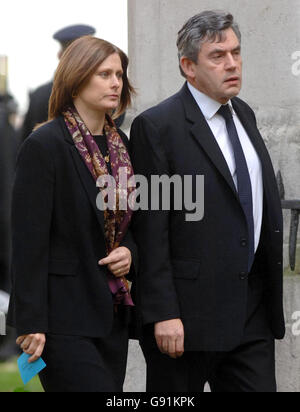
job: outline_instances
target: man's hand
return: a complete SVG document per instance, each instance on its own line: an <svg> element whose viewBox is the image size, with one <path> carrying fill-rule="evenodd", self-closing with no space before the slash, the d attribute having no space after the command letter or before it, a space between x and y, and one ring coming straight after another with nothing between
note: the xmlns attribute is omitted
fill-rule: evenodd
<svg viewBox="0 0 300 412"><path fill-rule="evenodd" d="M23 351L25 353L29 355L33 355L29 358L28 362L30 363L34 362L39 359L42 355L46 341L46 339L45 334L32 334L28 335L24 335L17 338L16 342L20 347Z"/></svg>
<svg viewBox="0 0 300 412"><path fill-rule="evenodd" d="M112 251L109 256L99 261L99 265L102 266L108 265L108 269L113 275L117 277L121 277L125 276L129 274L132 262L132 257L131 253L129 249L125 247L119 247Z"/></svg>
<svg viewBox="0 0 300 412"><path fill-rule="evenodd" d="M156 340L158 347L161 352L170 356L171 358L176 359L180 357L184 354L184 327L182 321L179 319L175 319L157 323L156 322L154 331Z"/></svg>

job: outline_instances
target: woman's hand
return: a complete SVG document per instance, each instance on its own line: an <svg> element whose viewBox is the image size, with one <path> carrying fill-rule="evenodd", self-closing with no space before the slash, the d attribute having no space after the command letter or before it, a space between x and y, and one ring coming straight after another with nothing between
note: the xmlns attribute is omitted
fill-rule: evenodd
<svg viewBox="0 0 300 412"><path fill-rule="evenodd" d="M131 253L129 249L125 247L119 247L112 251L109 256L99 261L99 265L102 266L108 265L108 269L113 275L117 277L121 277L125 276L129 274L132 262L132 257Z"/></svg>
<svg viewBox="0 0 300 412"><path fill-rule="evenodd" d="M24 335L17 338L16 342L20 347L23 351L25 353L29 355L33 355L29 358L28 362L30 363L34 362L39 359L42 355L45 345L46 341L46 337L45 334L31 334L29 335Z"/></svg>

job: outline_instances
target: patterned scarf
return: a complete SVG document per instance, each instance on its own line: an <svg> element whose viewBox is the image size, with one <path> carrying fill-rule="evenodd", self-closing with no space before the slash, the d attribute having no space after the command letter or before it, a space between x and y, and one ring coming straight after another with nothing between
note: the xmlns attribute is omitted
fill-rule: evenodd
<svg viewBox="0 0 300 412"><path fill-rule="evenodd" d="M128 228L132 217L132 204L130 208L128 201L130 194L135 190L131 186L125 190L123 186L124 182L120 182L119 175L120 167L127 171L127 182L134 174L129 155L112 119L106 114L104 129L108 147L112 175L116 183L115 199L114 211L108 208L104 212L104 228L107 252L107 256L115 249L119 247L122 240L126 234ZM63 114L67 127L80 154L85 164L97 183L98 178L109 174L105 160L90 132L74 107L69 107ZM128 280L124 277L118 278L109 272L108 277L109 286L114 299L114 304L122 304L130 306L134 306L130 294ZM127 210L119 210L120 203L124 204L124 198L127 206ZM103 199L107 201L107 195L103 190Z"/></svg>

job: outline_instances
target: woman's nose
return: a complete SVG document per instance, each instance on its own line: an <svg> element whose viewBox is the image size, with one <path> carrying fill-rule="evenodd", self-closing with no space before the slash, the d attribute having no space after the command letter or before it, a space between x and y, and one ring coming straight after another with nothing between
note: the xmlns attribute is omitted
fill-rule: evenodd
<svg viewBox="0 0 300 412"><path fill-rule="evenodd" d="M117 88L121 87L120 86L120 79L119 77L115 75L114 77L113 75L112 83L112 87Z"/></svg>

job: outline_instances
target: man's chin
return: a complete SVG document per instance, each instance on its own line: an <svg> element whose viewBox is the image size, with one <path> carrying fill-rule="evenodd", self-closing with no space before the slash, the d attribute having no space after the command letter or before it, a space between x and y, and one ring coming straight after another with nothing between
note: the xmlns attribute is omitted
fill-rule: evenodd
<svg viewBox="0 0 300 412"><path fill-rule="evenodd" d="M229 100L239 95L241 90L241 88L239 87L232 87L226 91L226 96L228 99Z"/></svg>

